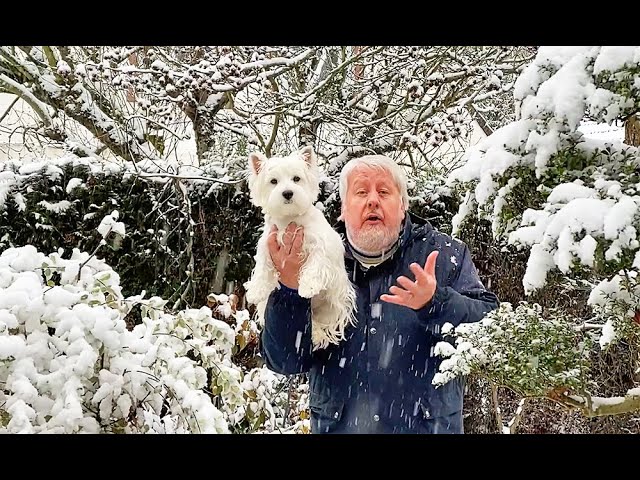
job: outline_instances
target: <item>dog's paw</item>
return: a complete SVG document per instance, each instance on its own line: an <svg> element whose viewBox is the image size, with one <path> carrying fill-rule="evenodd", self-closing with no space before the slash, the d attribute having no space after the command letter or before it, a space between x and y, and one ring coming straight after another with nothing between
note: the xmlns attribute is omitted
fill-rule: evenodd
<svg viewBox="0 0 640 480"><path fill-rule="evenodd" d="M246 287L246 293L245 297L247 302L251 304L256 305L268 297L273 289L270 285L266 285L261 283L252 283Z"/></svg>
<svg viewBox="0 0 640 480"><path fill-rule="evenodd" d="M307 298L311 298L319 294L321 290L321 286L320 285L309 282L300 281L298 289L298 294L302 297Z"/></svg>
<svg viewBox="0 0 640 480"><path fill-rule="evenodd" d="M246 292L245 298L248 303L255 305L259 302L260 299L258 295L255 294L253 289L247 289Z"/></svg>

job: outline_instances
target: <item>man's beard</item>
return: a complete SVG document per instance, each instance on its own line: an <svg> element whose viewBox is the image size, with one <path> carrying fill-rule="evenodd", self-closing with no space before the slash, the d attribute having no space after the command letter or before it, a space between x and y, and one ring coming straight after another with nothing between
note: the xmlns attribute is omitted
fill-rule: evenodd
<svg viewBox="0 0 640 480"><path fill-rule="evenodd" d="M366 225L359 229L353 229L348 223L346 226L347 238L351 245L363 254L370 255L379 255L391 247L399 239L399 230L388 227L383 225L377 226Z"/></svg>

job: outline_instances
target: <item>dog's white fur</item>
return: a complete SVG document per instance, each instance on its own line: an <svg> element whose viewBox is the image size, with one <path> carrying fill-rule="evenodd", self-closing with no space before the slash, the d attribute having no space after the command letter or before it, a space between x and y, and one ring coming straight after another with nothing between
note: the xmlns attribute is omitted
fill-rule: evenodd
<svg viewBox="0 0 640 480"><path fill-rule="evenodd" d="M269 294L278 286L279 273L275 268L268 250L267 241L272 225L276 225L278 229L277 239L280 244L287 225L292 222L305 229L302 252L306 258L300 270L298 292L300 296L311 299L312 326L312 343L314 349L327 347L331 343L336 344L343 339L346 325L355 323L355 292L345 270L344 257L344 247L341 237L330 225L322 213L314 204L319 194L319 174L316 157L312 147L305 147L287 156L267 158L261 153L249 154L249 186L252 202L261 208L265 216L264 232L258 242L254 269L250 280L245 285L247 302L257 305L258 319L262 324Z"/></svg>

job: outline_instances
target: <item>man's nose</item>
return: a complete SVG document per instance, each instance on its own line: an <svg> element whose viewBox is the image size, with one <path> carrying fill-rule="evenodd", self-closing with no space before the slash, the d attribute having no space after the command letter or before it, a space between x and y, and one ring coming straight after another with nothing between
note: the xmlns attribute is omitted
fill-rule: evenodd
<svg viewBox="0 0 640 480"><path fill-rule="evenodd" d="M293 191L291 190L287 190L282 192L283 197L287 200L289 200L291 199L293 195Z"/></svg>
<svg viewBox="0 0 640 480"><path fill-rule="evenodd" d="M370 192L367 198L367 206L371 208L376 206L379 205L379 197L377 193L378 192Z"/></svg>

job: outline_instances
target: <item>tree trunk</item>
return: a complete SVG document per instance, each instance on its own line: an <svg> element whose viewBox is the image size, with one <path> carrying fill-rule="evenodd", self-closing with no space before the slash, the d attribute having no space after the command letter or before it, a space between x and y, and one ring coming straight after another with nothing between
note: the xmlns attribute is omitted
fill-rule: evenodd
<svg viewBox="0 0 640 480"><path fill-rule="evenodd" d="M222 251L218 257L217 261L216 270L213 281L211 287L211 291L214 293L223 293L223 287L226 285L224 280L227 268L230 262L230 255L226 247Z"/></svg>
<svg viewBox="0 0 640 480"><path fill-rule="evenodd" d="M625 121L625 138L624 143L628 145L635 146L640 146L640 118L634 114Z"/></svg>
<svg viewBox="0 0 640 480"><path fill-rule="evenodd" d="M363 78L364 74L364 64L359 62L353 65L353 73L356 80L360 80ZM353 54L356 55L362 53L365 48L368 48L365 46L354 46L353 49Z"/></svg>
<svg viewBox="0 0 640 480"><path fill-rule="evenodd" d="M127 101L131 103L135 103L136 99L135 90L135 88L131 85L127 87ZM128 60L130 64L134 66L138 66L138 59L137 52L132 52L129 56Z"/></svg>
<svg viewBox="0 0 640 480"><path fill-rule="evenodd" d="M311 145L309 146L314 146L316 142L317 131L319 127L321 122L319 118L314 119L309 121L301 121L299 127L298 131L299 135L299 144L301 147Z"/></svg>
<svg viewBox="0 0 640 480"><path fill-rule="evenodd" d="M195 99L190 100L187 104L182 107L184 112L192 122L196 147L196 154L199 160L205 162L209 157L215 145L214 119L216 115L224 106L227 101L226 96L220 96L215 102L203 108L207 102L211 93L205 90L198 93Z"/></svg>

